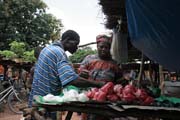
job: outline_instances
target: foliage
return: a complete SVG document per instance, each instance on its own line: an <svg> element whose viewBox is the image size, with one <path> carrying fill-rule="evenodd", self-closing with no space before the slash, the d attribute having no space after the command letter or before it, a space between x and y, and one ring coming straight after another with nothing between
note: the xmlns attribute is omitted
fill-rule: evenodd
<svg viewBox="0 0 180 120"><path fill-rule="evenodd" d="M7 59L11 59L17 56L16 55L13 51L6 50L2 50L4 51L0 51L0 55L6 58Z"/></svg>
<svg viewBox="0 0 180 120"><path fill-rule="evenodd" d="M10 45L10 50L13 51L14 51L14 52L17 56L19 58L22 56L25 51L25 47L26 47L24 42L20 42L14 41L8 45Z"/></svg>
<svg viewBox="0 0 180 120"><path fill-rule="evenodd" d="M52 14L47 14L46 11L47 5L41 0L0 0L0 46L0 50L9 50L9 46L8 46L13 40L17 40L17 42L25 42L26 46L30 48L27 49L31 49L37 46L46 44L51 40L58 39L60 36L60 32L62 28L62 25L61 20L56 19Z"/></svg>
<svg viewBox="0 0 180 120"><path fill-rule="evenodd" d="M34 50L30 51L26 51L24 52L22 57L24 61L29 62L35 62L36 60L36 58L34 56Z"/></svg>
<svg viewBox="0 0 180 120"><path fill-rule="evenodd" d="M0 55L4 58L9 59L19 58L23 58L23 61L30 62L35 62L36 58L34 56L34 50L29 51L25 51L27 50L26 47L25 43L24 42L20 42L14 41L9 44L10 46L10 50L6 50L0 51Z"/></svg>
<svg viewBox="0 0 180 120"><path fill-rule="evenodd" d="M98 52L95 50L93 50L89 47L85 47L85 48L77 50L77 52L70 56L69 59L72 63L78 63L82 62L84 58L88 55L92 54L96 54Z"/></svg>

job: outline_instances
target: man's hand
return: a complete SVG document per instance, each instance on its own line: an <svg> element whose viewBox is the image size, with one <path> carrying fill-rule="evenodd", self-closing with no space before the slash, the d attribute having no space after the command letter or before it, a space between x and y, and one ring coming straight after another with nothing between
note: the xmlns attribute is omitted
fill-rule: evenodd
<svg viewBox="0 0 180 120"><path fill-rule="evenodd" d="M82 70L79 74L80 77L87 79L89 78L89 71L87 70Z"/></svg>

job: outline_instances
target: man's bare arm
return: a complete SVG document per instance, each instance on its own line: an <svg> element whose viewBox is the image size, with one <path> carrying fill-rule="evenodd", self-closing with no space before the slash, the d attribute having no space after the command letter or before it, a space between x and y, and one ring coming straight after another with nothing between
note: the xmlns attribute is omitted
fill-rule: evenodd
<svg viewBox="0 0 180 120"><path fill-rule="evenodd" d="M92 81L85 79L81 77L79 77L79 78L69 83L68 85L73 85L79 87L100 87L104 85L106 83L102 82Z"/></svg>

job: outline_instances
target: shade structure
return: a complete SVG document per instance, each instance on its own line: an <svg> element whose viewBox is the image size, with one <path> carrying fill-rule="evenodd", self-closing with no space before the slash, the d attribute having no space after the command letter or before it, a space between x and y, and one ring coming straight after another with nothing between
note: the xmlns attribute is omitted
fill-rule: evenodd
<svg viewBox="0 0 180 120"><path fill-rule="evenodd" d="M132 44L138 49L144 53L149 58L163 66L167 69L174 71L180 70L180 16L180 0L126 0L126 11L129 34L131 39Z"/></svg>

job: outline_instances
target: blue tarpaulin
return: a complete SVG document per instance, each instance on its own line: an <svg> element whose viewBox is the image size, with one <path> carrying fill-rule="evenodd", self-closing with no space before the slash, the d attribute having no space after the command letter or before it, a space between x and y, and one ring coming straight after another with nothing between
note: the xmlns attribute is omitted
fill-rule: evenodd
<svg viewBox="0 0 180 120"><path fill-rule="evenodd" d="M154 61L165 67L166 69L173 70L180 70L180 16L180 0L126 0L126 11L128 23L128 27L131 40L132 44L138 49L142 51L145 55Z"/></svg>

